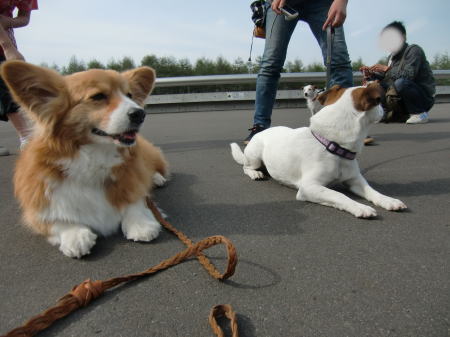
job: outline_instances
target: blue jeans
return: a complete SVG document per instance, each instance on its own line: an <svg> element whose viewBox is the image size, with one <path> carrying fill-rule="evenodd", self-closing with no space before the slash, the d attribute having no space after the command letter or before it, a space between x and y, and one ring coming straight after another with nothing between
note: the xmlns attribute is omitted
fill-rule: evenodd
<svg viewBox="0 0 450 337"><path fill-rule="evenodd" d="M427 95L423 89L419 85L412 81L408 79L403 78L399 78L394 82L394 86L398 94L401 98L406 110L410 114L419 114L423 112L427 112L431 109L434 104L434 98Z"/></svg>
<svg viewBox="0 0 450 337"><path fill-rule="evenodd" d="M278 15L268 6L266 21L266 39L264 53L262 58L261 67L257 78L254 123L266 127L270 127L272 111L276 96L280 74L286 58L287 49L293 32L297 24L298 20L286 21L282 15ZM330 86L338 84L344 87L349 87L353 86L353 80L351 64L346 45L344 31L342 27L335 29L335 34L332 52ZM311 30L318 42L321 49L324 62L326 62L327 45L326 32L321 29L327 17L328 11L332 2L331 0L314 0L304 2L299 9L299 19L304 21L309 24Z"/></svg>

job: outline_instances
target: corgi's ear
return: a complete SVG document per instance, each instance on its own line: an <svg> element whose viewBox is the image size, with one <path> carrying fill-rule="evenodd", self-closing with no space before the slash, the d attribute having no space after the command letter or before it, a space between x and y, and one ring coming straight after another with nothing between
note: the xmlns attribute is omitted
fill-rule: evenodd
<svg viewBox="0 0 450 337"><path fill-rule="evenodd" d="M133 100L137 103L142 106L148 96L153 90L155 82L156 76L154 69L147 67L141 67L134 69L125 72L121 74L128 80Z"/></svg>
<svg viewBox="0 0 450 337"><path fill-rule="evenodd" d="M64 78L54 70L49 69L29 64L22 61L7 61L1 65L1 76L7 85L15 101L30 114L33 119L44 123L56 119L64 114L70 106L70 100L67 87Z"/></svg>

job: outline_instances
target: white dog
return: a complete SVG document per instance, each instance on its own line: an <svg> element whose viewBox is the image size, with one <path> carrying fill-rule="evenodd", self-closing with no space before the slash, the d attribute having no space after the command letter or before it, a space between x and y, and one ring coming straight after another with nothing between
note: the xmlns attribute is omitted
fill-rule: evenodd
<svg viewBox="0 0 450 337"><path fill-rule="evenodd" d="M243 153L236 143L231 144L232 156L239 164L243 165L244 173L254 180L264 178L263 172L257 170L264 165L271 176L279 182L298 189L297 200L313 202L347 211L357 217L367 218L377 216L375 209L355 201L343 194L325 187L330 183L342 182L354 193L385 209L393 211L405 209L405 204L401 201L384 195L374 190L367 182L361 173L355 156L361 151L370 126L382 117L383 112L380 106L381 93L379 85L375 83L365 87L357 87L346 89L334 87L323 94L329 104L311 118L311 126L295 129L284 127L274 127L261 132L254 136Z"/></svg>
<svg viewBox="0 0 450 337"><path fill-rule="evenodd" d="M312 85L308 85L304 87L303 88L303 94L307 102L307 107L308 107L310 111L312 116L323 108L323 106L318 99L319 94L324 91L319 89L316 86Z"/></svg>

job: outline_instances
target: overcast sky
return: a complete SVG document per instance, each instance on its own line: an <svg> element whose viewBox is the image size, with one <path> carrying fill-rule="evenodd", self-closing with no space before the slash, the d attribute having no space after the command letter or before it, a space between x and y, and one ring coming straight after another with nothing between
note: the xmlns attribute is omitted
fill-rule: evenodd
<svg viewBox="0 0 450 337"><path fill-rule="evenodd" d="M65 65L73 54L86 62L95 58L105 63L111 59L130 55L138 64L145 54L163 56L187 57L192 60L202 57L213 58L223 56L231 61L239 57L246 60L248 56L251 38L252 25L249 5L252 1L242 0L159 0L39 0L39 10L33 12L30 25L16 30L16 36L20 50L29 62ZM350 56L354 60L361 56L366 64L372 64L385 55L377 46L377 35L382 27L393 20L402 20L407 26L409 42L422 45L430 61L436 53L450 52L450 0L349 0L348 15L345 27ZM288 60L299 58L306 64L321 60L320 51L306 23L300 22L292 38L288 53ZM256 38L253 57L262 55L264 41Z"/></svg>

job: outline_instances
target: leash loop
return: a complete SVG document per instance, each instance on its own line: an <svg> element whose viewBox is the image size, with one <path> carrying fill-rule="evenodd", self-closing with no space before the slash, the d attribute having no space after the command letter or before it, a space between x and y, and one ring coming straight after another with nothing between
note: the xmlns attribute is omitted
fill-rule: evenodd
<svg viewBox="0 0 450 337"><path fill-rule="evenodd" d="M212 328L214 333L219 337L223 337L225 336L222 330L217 321L217 318L225 316L230 322L230 326L232 337L238 337L238 327L236 315L232 308L230 304L224 304L222 305L218 305L212 308L210 312L209 318L209 322Z"/></svg>
<svg viewBox="0 0 450 337"><path fill-rule="evenodd" d="M147 197L147 205L161 225L174 234L188 247L179 253L140 273L126 275L103 281L99 280L95 281L87 280L73 287L71 291L60 299L56 305L48 309L42 313L32 318L22 326L12 330L1 337L30 337L51 326L54 322L87 305L100 296L107 290L115 287L121 284L134 281L151 275L181 263L191 257L195 256L212 277L219 280L226 280L234 274L237 263L237 255L235 247L230 240L223 236L212 236L204 239L196 243L194 243L183 233L166 221L152 200ZM233 332L232 337L238 337L238 333L236 316L230 305L220 305L213 308L209 318L213 331L220 337L224 337L222 330L219 327L215 318L224 315L231 321L231 327ZM203 252L205 250L219 244L224 244L227 251L227 266L224 273L220 273L214 265Z"/></svg>

